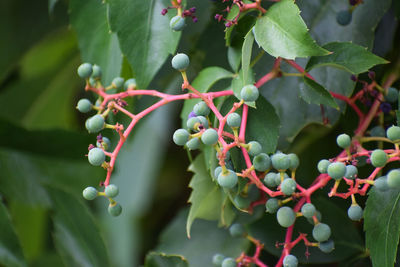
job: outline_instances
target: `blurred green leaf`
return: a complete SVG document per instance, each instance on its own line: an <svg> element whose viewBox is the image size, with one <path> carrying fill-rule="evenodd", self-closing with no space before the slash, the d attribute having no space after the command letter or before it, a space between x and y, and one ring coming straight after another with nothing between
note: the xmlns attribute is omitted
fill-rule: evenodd
<svg viewBox="0 0 400 267"><path fill-rule="evenodd" d="M252 49L254 41L254 37L252 31L249 31L246 35L243 43L242 52L242 68L243 80L245 81L249 80L248 79L249 72L251 72L250 68L250 64L252 52Z"/></svg>
<svg viewBox="0 0 400 267"><path fill-rule="evenodd" d="M235 73L238 72L239 67L241 62L241 52L239 48L236 48L231 46L229 47L228 48L228 61L230 65L230 66Z"/></svg>
<svg viewBox="0 0 400 267"><path fill-rule="evenodd" d="M311 79L305 76L303 76L303 83L300 87L299 93L300 97L304 100L309 104L312 103L317 105L322 104L330 106L337 109L339 108L337 104L332 96L323 86Z"/></svg>
<svg viewBox="0 0 400 267"><path fill-rule="evenodd" d="M163 253L151 252L147 254L144 267L185 267L189 266L185 258L181 256L177 255L168 255Z"/></svg>

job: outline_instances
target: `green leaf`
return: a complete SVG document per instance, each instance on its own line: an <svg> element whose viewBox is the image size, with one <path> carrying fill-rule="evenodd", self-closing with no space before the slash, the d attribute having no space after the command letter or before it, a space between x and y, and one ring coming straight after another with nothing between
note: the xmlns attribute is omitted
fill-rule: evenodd
<svg viewBox="0 0 400 267"><path fill-rule="evenodd" d="M146 255L145 263L144 267L187 267L189 266L187 261L183 256L177 255L168 255L164 253L151 252Z"/></svg>
<svg viewBox="0 0 400 267"><path fill-rule="evenodd" d="M369 249L371 258L374 266L385 267L393 266L396 259L396 253L399 241L400 231L400 219L399 215L400 211L400 194L398 190L393 190L382 192L374 188L369 192L364 213L364 229L366 233L366 247Z"/></svg>
<svg viewBox="0 0 400 267"><path fill-rule="evenodd" d="M107 21L107 6L99 0L88 0L84 1L76 0L70 0L70 17L72 26L77 34L79 46L83 61L99 65L102 69L102 82L107 86L111 83L112 79L120 74L122 63L122 53L119 47L118 39L115 33L111 33Z"/></svg>
<svg viewBox="0 0 400 267"><path fill-rule="evenodd" d="M170 54L174 54L176 50L181 33L172 31L169 26L169 21L176 13L171 11L164 16L160 15L161 10L171 4L169 0L150 0L142 1L120 0L109 1L109 20L112 31L117 33L123 54L125 55L132 67L139 87L143 88L147 87L150 82L166 60Z"/></svg>
<svg viewBox="0 0 400 267"><path fill-rule="evenodd" d="M313 103L318 105L321 104L327 105L337 109L339 109L339 107L330 93L323 86L311 79L305 76L303 78L303 84L300 85L300 97L308 103L308 104Z"/></svg>
<svg viewBox="0 0 400 267"><path fill-rule="evenodd" d="M307 72L308 71L314 68L322 66L329 66L338 68L349 72L353 74L357 74L362 73L367 71L374 66L380 64L385 64L390 63L382 58L375 55L362 46L357 45L350 42L333 42L325 45L322 47L332 52L332 54L326 56L318 57L311 57L306 67Z"/></svg>
<svg viewBox="0 0 400 267"><path fill-rule="evenodd" d="M241 61L241 56L240 49L235 47L230 46L229 48L228 46L228 61L230 66L235 73L238 71Z"/></svg>
<svg viewBox="0 0 400 267"><path fill-rule="evenodd" d="M242 70L243 80L246 81L248 80L248 76L250 72L251 74L250 64L252 52L252 49L254 41L254 37L251 30L246 34L243 44L242 49Z"/></svg>
<svg viewBox="0 0 400 267"><path fill-rule="evenodd" d="M105 266L110 266L108 255L104 242L100 234L99 229L94 219L85 205L84 205L70 193L53 187L46 187L54 206L54 214L52 217L54 225L54 239L55 245L66 266L94 266L98 267Z"/></svg>
<svg viewBox="0 0 400 267"><path fill-rule="evenodd" d="M254 31L256 41L266 52L275 57L280 57L290 59L294 59L298 57L318 56L327 55L329 52L316 44L309 34L306 24L301 18L299 9L293 0L283 0L271 6L263 17L257 20Z"/></svg>
<svg viewBox="0 0 400 267"><path fill-rule="evenodd" d="M6 208L3 203L0 202L0 230L1 228L0 235L0 264L5 266L14 267L27 266L24 257L18 238L13 227L11 219Z"/></svg>

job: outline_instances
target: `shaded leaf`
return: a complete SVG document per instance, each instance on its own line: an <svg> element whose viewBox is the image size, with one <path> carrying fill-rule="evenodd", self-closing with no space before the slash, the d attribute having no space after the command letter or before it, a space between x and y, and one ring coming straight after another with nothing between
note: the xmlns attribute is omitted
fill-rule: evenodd
<svg viewBox="0 0 400 267"><path fill-rule="evenodd" d="M311 79L305 76L303 78L303 83L301 84L299 89L300 89L299 93L300 97L304 100L309 104L312 103L317 105L322 104L330 106L337 109L339 108L337 104L331 94L323 86Z"/></svg>
<svg viewBox="0 0 400 267"><path fill-rule="evenodd" d="M249 31L246 35L243 43L242 50L242 70L243 80L246 81L248 80L248 76L250 72L251 74L250 64L252 52L252 49L254 41L254 37L252 31Z"/></svg>
<svg viewBox="0 0 400 267"><path fill-rule="evenodd" d="M237 72L239 68L241 61L241 56L240 49L235 47L230 46L229 48L228 46L228 61L230 66L234 72Z"/></svg>
<svg viewBox="0 0 400 267"><path fill-rule="evenodd" d="M144 267L185 267L189 266L188 263L184 257L179 255L168 255L163 253L151 252L146 255L145 263Z"/></svg>

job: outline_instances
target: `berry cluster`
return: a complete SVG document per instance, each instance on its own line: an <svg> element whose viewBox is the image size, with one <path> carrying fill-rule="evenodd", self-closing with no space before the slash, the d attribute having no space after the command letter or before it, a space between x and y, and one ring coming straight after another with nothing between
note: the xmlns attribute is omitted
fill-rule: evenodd
<svg viewBox="0 0 400 267"><path fill-rule="evenodd" d="M182 31L186 25L185 22L185 18L188 17L192 18L192 20L195 24L198 20L198 19L195 15L196 9L195 7L191 7L190 9L183 10L182 1L180 0L171 0L171 2L172 6L162 9L161 13L163 16L168 13L168 9L176 9L177 11L177 15L170 19L170 28L174 31Z"/></svg>

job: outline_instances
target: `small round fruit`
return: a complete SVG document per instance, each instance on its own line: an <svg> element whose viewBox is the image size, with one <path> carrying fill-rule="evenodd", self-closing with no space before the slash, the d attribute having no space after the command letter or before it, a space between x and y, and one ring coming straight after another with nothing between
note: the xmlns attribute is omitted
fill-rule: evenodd
<svg viewBox="0 0 400 267"><path fill-rule="evenodd" d="M208 128L209 126L209 124L207 118L203 116L197 116L198 120L199 118L200 123L203 127L204 128Z"/></svg>
<svg viewBox="0 0 400 267"><path fill-rule="evenodd" d="M242 99L247 102L250 102L255 101L258 99L259 95L259 91L257 87L251 84L249 85L247 85L242 88L240 94L241 99Z"/></svg>
<svg viewBox="0 0 400 267"><path fill-rule="evenodd" d="M88 122L88 131L92 133L96 133L100 131L104 128L105 122L104 118L99 114L97 114L90 118Z"/></svg>
<svg viewBox="0 0 400 267"><path fill-rule="evenodd" d="M246 209L250 206L251 202L251 199L243 197L244 196L238 195L234 198L234 202L236 206L240 209Z"/></svg>
<svg viewBox="0 0 400 267"><path fill-rule="evenodd" d="M391 103L396 103L398 101L399 93L397 89L393 87L390 87L388 90L387 94L385 96L385 100Z"/></svg>
<svg viewBox="0 0 400 267"><path fill-rule="evenodd" d="M301 209L301 212L304 217L309 219L313 217L315 215L316 211L316 209L314 205L310 203L307 203L303 205Z"/></svg>
<svg viewBox="0 0 400 267"><path fill-rule="evenodd" d="M352 204L349 208L347 212L349 218L354 221L360 221L363 216L363 212L362 208L358 205L356 204Z"/></svg>
<svg viewBox="0 0 400 267"><path fill-rule="evenodd" d="M399 189L400 187L400 170L398 169L392 169L387 175L387 183L390 188Z"/></svg>
<svg viewBox="0 0 400 267"><path fill-rule="evenodd" d="M123 88L124 86L124 78L120 77L117 77L113 79L112 82L113 87L114 87L119 90Z"/></svg>
<svg viewBox="0 0 400 267"><path fill-rule="evenodd" d="M80 112L85 113L89 112L92 108L92 103L87 99L80 99L78 102L76 107Z"/></svg>
<svg viewBox="0 0 400 267"><path fill-rule="evenodd" d="M337 136L336 143L337 141L338 146L344 149L350 147L351 143L351 139L349 135L345 134L339 134L341 135Z"/></svg>
<svg viewBox="0 0 400 267"><path fill-rule="evenodd" d="M281 183L281 173L277 173L275 176L275 182L276 186L279 186ZM283 173L283 180L290 178L287 173Z"/></svg>
<svg viewBox="0 0 400 267"><path fill-rule="evenodd" d="M279 202L278 199L274 198L269 198L267 201L265 207L266 205L266 212L273 214L274 213L278 210L279 206Z"/></svg>
<svg viewBox="0 0 400 267"><path fill-rule="evenodd" d="M108 150L110 148L111 144L111 143L110 139L106 137L102 137L102 138L101 142L97 141L96 144L97 147L102 148L105 150Z"/></svg>
<svg viewBox="0 0 400 267"><path fill-rule="evenodd" d="M282 153L277 153L271 156L272 166L277 170L282 171L288 169L290 166L290 160L288 156L286 154Z"/></svg>
<svg viewBox="0 0 400 267"><path fill-rule="evenodd" d="M374 182L374 187L375 185L376 189L382 192L386 191L390 189L388 184L386 176L384 176L377 178Z"/></svg>
<svg viewBox="0 0 400 267"><path fill-rule="evenodd" d="M254 156L255 156L261 153L262 149L261 144L256 141L251 141L247 144L249 145L248 150L249 155Z"/></svg>
<svg viewBox="0 0 400 267"><path fill-rule="evenodd" d="M400 127L396 126L392 126L388 128L386 132L386 136L392 141L396 141L400 139Z"/></svg>
<svg viewBox="0 0 400 267"><path fill-rule="evenodd" d="M370 157L371 163L374 167L381 167L385 166L388 159L388 157L386 153L382 150L381 149L377 149L372 152Z"/></svg>
<svg viewBox="0 0 400 267"><path fill-rule="evenodd" d="M347 165L346 167L346 171L344 177L348 179L353 179L351 180L355 179L358 173L358 168L353 165Z"/></svg>
<svg viewBox="0 0 400 267"><path fill-rule="evenodd" d="M299 165L300 161L299 163L299 157L295 154L293 153L291 153L287 155L290 161L290 164L289 169L292 170L296 170Z"/></svg>
<svg viewBox="0 0 400 267"><path fill-rule="evenodd" d="M171 17L170 24L170 28L175 31L182 31L185 26L185 18L182 17L178 15L172 18Z"/></svg>
<svg viewBox="0 0 400 267"><path fill-rule="evenodd" d="M193 108L194 113L198 116L208 116L210 112L210 109L204 101L199 101L201 102L196 103Z"/></svg>
<svg viewBox="0 0 400 267"><path fill-rule="evenodd" d="M104 191L106 196L112 198L116 197L119 193L119 189L118 186L117 186L113 184L108 184L110 185L106 186L105 191Z"/></svg>
<svg viewBox="0 0 400 267"><path fill-rule="evenodd" d="M289 178L290 179L285 179L281 184L281 190L284 195L291 195L295 192L297 184L293 179Z"/></svg>
<svg viewBox="0 0 400 267"><path fill-rule="evenodd" d="M113 204L109 204L108 209L109 214L113 216L119 216L121 214L122 210L122 208L120 204L119 203L115 203Z"/></svg>
<svg viewBox="0 0 400 267"><path fill-rule="evenodd" d="M221 266L222 267L236 267L237 265L236 261L234 260L236 259L230 258L225 258L222 263Z"/></svg>
<svg viewBox="0 0 400 267"><path fill-rule="evenodd" d="M133 78L129 78L131 79L126 80L124 84L124 89L127 90L132 90L136 88L137 86L136 80Z"/></svg>
<svg viewBox="0 0 400 267"><path fill-rule="evenodd" d="M254 168L258 171L263 172L269 169L271 165L271 161L269 156L268 155L264 153L261 153L259 154L253 158L253 164Z"/></svg>
<svg viewBox="0 0 400 267"><path fill-rule="evenodd" d="M222 168L223 167L219 166L215 168L214 173L215 178L217 179L219 175L222 171Z"/></svg>
<svg viewBox="0 0 400 267"><path fill-rule="evenodd" d="M384 129L380 126L377 126L373 127L370 131L370 135L374 137L386 137L386 133Z"/></svg>
<svg viewBox="0 0 400 267"><path fill-rule="evenodd" d="M83 63L78 67L77 72L80 77L86 79L90 77L92 73L92 65L89 63Z"/></svg>
<svg viewBox="0 0 400 267"><path fill-rule="evenodd" d="M245 230L242 224L238 223L234 223L236 224L232 224L229 229L230 235L233 237L242 237L244 235L245 231Z"/></svg>
<svg viewBox="0 0 400 267"><path fill-rule="evenodd" d="M322 242L321 241L318 245L321 251L325 253L329 253L334 250L335 246L334 248L334 241L332 240L327 240L329 241Z"/></svg>
<svg viewBox="0 0 400 267"><path fill-rule="evenodd" d="M189 132L187 130L183 129L177 129L174 133L173 135L173 139L174 143L180 146L182 146L186 144L188 142L189 138Z"/></svg>
<svg viewBox="0 0 400 267"><path fill-rule="evenodd" d="M296 217L296 215L292 208L286 206L279 208L279 210L277 212L277 220L278 222L281 226L286 228L289 227L294 224Z"/></svg>
<svg viewBox="0 0 400 267"><path fill-rule="evenodd" d="M222 254L218 253L214 255L212 259L212 264L213 262L214 266L221 266L222 263L225 258L226 257Z"/></svg>
<svg viewBox="0 0 400 267"><path fill-rule="evenodd" d="M204 144L209 145L213 145L217 143L218 139L218 134L216 130L212 129L206 129L201 136L201 139Z"/></svg>
<svg viewBox="0 0 400 267"><path fill-rule="evenodd" d="M201 123L200 119L197 117L192 117L188 119L186 125L189 129L196 129Z"/></svg>
<svg viewBox="0 0 400 267"><path fill-rule="evenodd" d="M228 126L233 127L239 127L241 123L241 116L237 113L232 113L227 116L227 122Z"/></svg>
<svg viewBox="0 0 400 267"><path fill-rule="evenodd" d="M312 233L314 239L319 242L323 242L328 240L331 234L331 230L329 226L327 224L321 223L319 223L314 226Z"/></svg>
<svg viewBox="0 0 400 267"><path fill-rule="evenodd" d="M83 197L88 200L92 200L96 198L98 194L98 192L96 188L92 187L88 187L84 189L82 193Z"/></svg>
<svg viewBox="0 0 400 267"><path fill-rule="evenodd" d="M332 163L329 160L323 159L318 162L317 168L320 173L327 173L328 166Z"/></svg>
<svg viewBox="0 0 400 267"><path fill-rule="evenodd" d="M273 172L269 172L264 178L264 182L267 186L271 188L274 187L275 187L280 184L280 180L279 179L279 184L276 184L276 176L280 174L278 174Z"/></svg>
<svg viewBox="0 0 400 267"><path fill-rule="evenodd" d="M344 163L340 162L334 162L329 165L327 169L327 172L330 177L336 180L343 178L346 172L346 166Z"/></svg>
<svg viewBox="0 0 400 267"><path fill-rule="evenodd" d="M196 137L191 139L185 144L186 146L189 150L195 150L199 148L200 146L200 142L198 137Z"/></svg>
<svg viewBox="0 0 400 267"><path fill-rule="evenodd" d="M182 53L179 53L173 57L171 62L173 68L179 71L185 71L189 65L190 61L188 56L186 54Z"/></svg>
<svg viewBox="0 0 400 267"><path fill-rule="evenodd" d="M238 178L235 172L231 170L227 170L227 171L225 174L223 171L219 174L218 178L218 182L220 186L227 188L232 188L237 184L238 180Z"/></svg>
<svg viewBox="0 0 400 267"><path fill-rule="evenodd" d="M95 166L100 166L105 160L105 154L103 150L99 148L96 147L91 149L88 154L88 159L89 163Z"/></svg>
<svg viewBox="0 0 400 267"><path fill-rule="evenodd" d="M294 255L288 254L290 255L286 255L283 261L283 267L297 267L298 265L298 260Z"/></svg>
<svg viewBox="0 0 400 267"><path fill-rule="evenodd" d="M336 20L339 25L345 26L349 24L351 22L352 18L352 13L348 10L342 10L338 12L336 16Z"/></svg>
<svg viewBox="0 0 400 267"><path fill-rule="evenodd" d="M92 68L92 73L91 77L95 79L100 79L102 74L102 72L100 66L96 65L95 63Z"/></svg>

